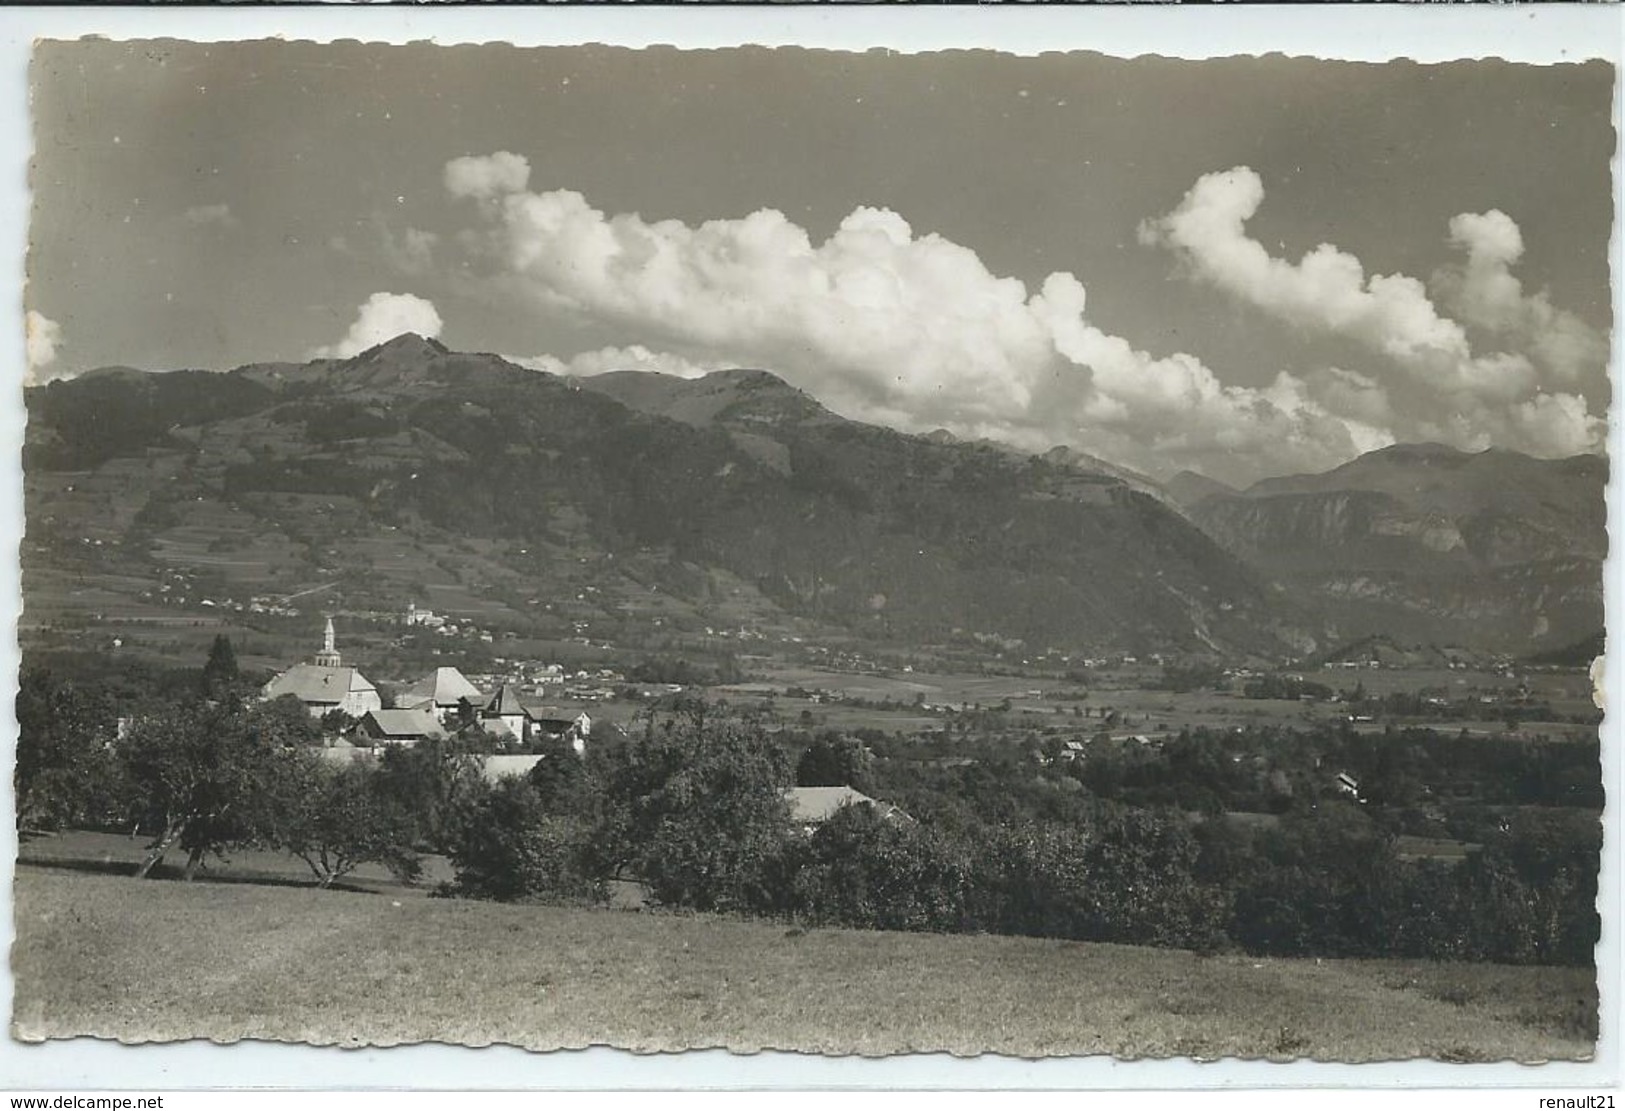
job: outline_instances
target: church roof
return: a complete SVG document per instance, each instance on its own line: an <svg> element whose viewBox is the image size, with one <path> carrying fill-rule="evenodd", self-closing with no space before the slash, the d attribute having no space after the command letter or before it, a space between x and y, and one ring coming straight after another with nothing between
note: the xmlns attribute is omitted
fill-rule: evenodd
<svg viewBox="0 0 1625 1111"><path fill-rule="evenodd" d="M417 703L431 701L438 707L453 706L465 698L477 704L483 702L486 696L476 687L455 667L439 667L431 674L411 684L401 698L401 703Z"/></svg>
<svg viewBox="0 0 1625 1111"><path fill-rule="evenodd" d="M306 703L340 703L348 694L373 691L377 688L353 667L328 667L314 664L300 663L276 676L265 685L262 692L269 699L292 693Z"/></svg>

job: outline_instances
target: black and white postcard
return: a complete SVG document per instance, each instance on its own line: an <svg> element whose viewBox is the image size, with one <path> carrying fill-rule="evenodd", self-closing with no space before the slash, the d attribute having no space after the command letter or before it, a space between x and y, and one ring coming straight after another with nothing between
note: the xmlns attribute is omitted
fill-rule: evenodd
<svg viewBox="0 0 1625 1111"><path fill-rule="evenodd" d="M366 41L45 36L31 47L22 455L12 1037L520 1048L1355 1064L1420 1060L1474 1068L1597 1059L1605 796L1603 706L1617 70L1609 57L1361 61L1241 50L1205 59L1103 51L893 50Z"/></svg>

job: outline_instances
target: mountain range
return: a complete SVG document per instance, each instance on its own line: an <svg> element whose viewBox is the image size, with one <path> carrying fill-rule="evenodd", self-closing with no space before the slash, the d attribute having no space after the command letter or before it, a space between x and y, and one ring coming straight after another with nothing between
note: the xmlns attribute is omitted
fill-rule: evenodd
<svg viewBox="0 0 1625 1111"><path fill-rule="evenodd" d="M1162 484L1070 448L1034 455L939 434L914 436L840 417L765 370L728 370L689 380L630 370L579 379L553 376L407 334L348 359L246 366L230 372L104 370L26 390L24 595L35 613L160 605L180 591L193 599L288 598L320 587L325 608L403 612L410 601L497 628L638 642L721 627L926 644L962 641L1030 651L1200 652L1280 658L1377 632L1509 652L1556 648L1600 630L1606 462L1596 456L1546 462L1502 451L1470 455L1430 445L1388 448L1324 475L1271 479L1242 492L1190 475Z"/></svg>
<svg viewBox="0 0 1625 1111"><path fill-rule="evenodd" d="M1577 642L1602 629L1602 566L1608 547L1604 493L1608 478L1608 460L1592 454L1548 461L1497 448L1471 454L1438 444L1400 444L1369 453L1326 473L1265 479L1242 491L1210 490L1185 503L1189 517L1226 549L1291 590L1294 596L1322 617L1327 638L1339 642L1379 633L1405 640L1487 647L1519 654Z"/></svg>

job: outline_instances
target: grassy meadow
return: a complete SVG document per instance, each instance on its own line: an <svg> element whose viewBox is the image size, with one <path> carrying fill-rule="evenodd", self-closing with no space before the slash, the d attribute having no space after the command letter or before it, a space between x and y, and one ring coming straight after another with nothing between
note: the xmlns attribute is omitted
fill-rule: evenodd
<svg viewBox="0 0 1625 1111"><path fill-rule="evenodd" d="M1312 728L1347 723L1351 708L1344 702L1244 698L1239 692L1244 680L1231 680L1229 690L1160 690L1162 667L1143 665L1090 669L1086 682L1021 675L987 675L922 671L843 671L804 665L774 664L761 669L758 681L708 688L707 696L744 705L762 702L766 692L773 692L769 703L785 720L795 722L804 711L811 727L850 730L865 728L911 733L941 729L947 718L913 705L917 697L929 705L997 707L1008 699L1010 727L1092 733L1101 728L1100 712L1114 710L1122 720L1110 730L1117 733L1176 733L1185 728ZM1360 684L1372 697L1427 691L1470 705L1480 696L1501 696L1526 684L1533 701L1550 704L1556 714L1585 717L1594 713L1591 678L1579 669L1526 671L1516 680L1495 671L1433 668L1348 669L1332 667L1292 672L1336 691L1352 691ZM1380 733L1389 726L1417 725L1452 734L1465 730L1471 736L1497 736L1506 732L1505 711L1493 705L1475 716L1405 719L1382 715L1354 726L1358 732ZM1593 721L1524 721L1520 733L1562 739L1593 739L1598 728ZM788 696L796 688L867 701L867 706Z"/></svg>
<svg viewBox="0 0 1625 1111"><path fill-rule="evenodd" d="M1364 1061L1422 1056L1460 1062L1586 1059L1594 1052L1597 989L1590 970L1359 960L1286 960L1020 938L816 930L706 916L508 905L424 898L376 880L362 890L324 891L270 878L264 861L259 882L183 883L73 870L38 854L17 875L14 1036L25 1041L85 1035L132 1041L271 1039L354 1046L440 1041L547 1049L605 1044L647 1052L714 1046L747 1052L777 1047L846 1055L925 1052Z"/></svg>

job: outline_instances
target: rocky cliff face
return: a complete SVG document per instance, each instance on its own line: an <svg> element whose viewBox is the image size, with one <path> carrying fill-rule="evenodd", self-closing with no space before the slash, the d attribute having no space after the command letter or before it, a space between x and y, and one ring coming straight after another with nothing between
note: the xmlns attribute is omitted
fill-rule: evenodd
<svg viewBox="0 0 1625 1111"><path fill-rule="evenodd" d="M1370 454L1327 474L1266 480L1239 494L1208 494L1189 508L1192 519L1229 551L1293 589L1325 617L1332 633L1343 638L1381 633L1523 653L1573 642L1603 627L1601 565L1607 550L1604 495L1608 463L1596 455L1545 461L1502 450L1471 454L1435 445L1403 445Z"/></svg>

